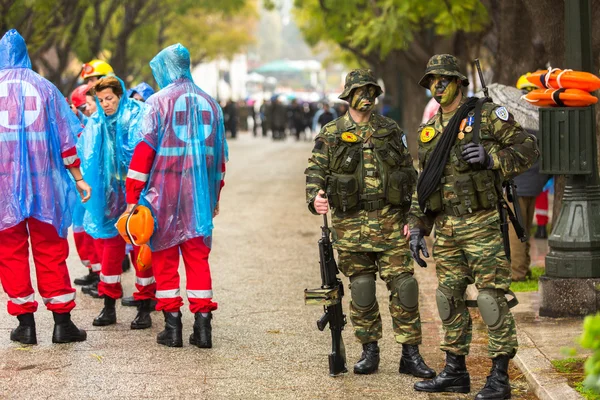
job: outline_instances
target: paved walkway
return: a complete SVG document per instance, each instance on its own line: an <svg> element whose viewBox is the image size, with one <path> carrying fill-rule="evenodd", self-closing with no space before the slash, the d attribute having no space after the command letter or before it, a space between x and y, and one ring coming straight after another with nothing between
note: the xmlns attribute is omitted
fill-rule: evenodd
<svg viewBox="0 0 600 400"><path fill-rule="evenodd" d="M327 356L330 344L329 332L318 332L315 322L322 310L303 305L303 289L319 285L317 242L320 234L320 220L307 212L304 197L304 170L312 145L306 142L277 142L242 134L238 140L230 143L230 160L221 206L221 215L216 218L212 264L215 299L220 305L214 319L214 349L202 350L187 344L181 349L166 348L155 343L156 334L163 328L162 316L155 312L152 330L132 331L128 327L135 314L135 309L118 307L118 325L104 328L95 328L90 324L101 308L101 302L79 293L73 319L79 326L88 330L88 340L81 344L51 345L52 317L42 306L36 315L39 345L24 348L8 340L10 329L16 326L16 319L6 314L6 295L0 292L0 398L35 399L109 398L196 399L442 399L471 398L483 385L491 363L486 357L486 338L480 321L476 320L472 354L467 360L472 376L473 393L467 396L422 394L413 391L414 378L397 374L401 348L394 342L384 282L379 281L377 287L384 323L384 338L381 342L382 360L380 371L373 376L356 376L352 373L333 379L327 375ZM431 267L416 271L420 284L424 342L422 351L427 362L439 372L443 364L443 354L438 350L441 328L435 304L435 270ZM350 370L362 351L349 325L344 334ZM84 273L73 247L68 262L72 279ZM514 399L532 399L522 378L515 382ZM190 334L193 318L186 308L184 312L184 340ZM123 278L126 294L133 292L133 272L127 272Z"/></svg>

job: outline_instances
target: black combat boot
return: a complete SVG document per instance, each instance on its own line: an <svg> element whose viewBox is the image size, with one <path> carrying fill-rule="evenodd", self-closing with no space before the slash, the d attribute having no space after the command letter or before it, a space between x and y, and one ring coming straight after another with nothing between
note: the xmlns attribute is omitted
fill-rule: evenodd
<svg viewBox="0 0 600 400"><path fill-rule="evenodd" d="M536 232L534 236L535 238L542 239L547 239L548 237L546 225L540 226L538 224Z"/></svg>
<svg viewBox="0 0 600 400"><path fill-rule="evenodd" d="M19 321L18 327L12 330L10 334L10 339L24 344L37 344L36 327L33 313L27 313L16 316Z"/></svg>
<svg viewBox="0 0 600 400"><path fill-rule="evenodd" d="M431 392L445 392L466 393L470 393L470 377L468 371L466 370L465 357L464 355L456 355L450 352L447 352L446 357L446 365L441 373L431 380L428 380L415 383L414 389L418 391Z"/></svg>
<svg viewBox="0 0 600 400"><path fill-rule="evenodd" d="M99 280L99 275L94 272L90 269L87 275L85 275L79 278L74 279L74 284L82 286L86 285L90 285Z"/></svg>
<svg viewBox="0 0 600 400"><path fill-rule="evenodd" d="M82 293L90 295L92 291L96 291L97 294L98 287L99 277L98 280L97 280L93 282L89 285L83 286L81 290L82 290Z"/></svg>
<svg viewBox="0 0 600 400"><path fill-rule="evenodd" d="M132 296L123 297L121 300L121 304L122 306L131 307L139 307L140 302L134 299L134 298L133 294Z"/></svg>
<svg viewBox="0 0 600 400"><path fill-rule="evenodd" d="M85 341L87 337L86 331L78 328L75 325L72 321L70 313L57 313L53 312L53 315L55 324L53 332L52 341L54 343L68 343Z"/></svg>
<svg viewBox="0 0 600 400"><path fill-rule="evenodd" d="M193 328L193 332L190 336L189 340L190 344L195 345L200 348L212 348L212 326L211 328L212 313L208 312L206 316L203 316L201 312L197 312L199 313L195 313L195 322Z"/></svg>
<svg viewBox="0 0 600 400"><path fill-rule="evenodd" d="M399 372L403 374L408 374L420 378L425 378L429 379L435 377L435 371L427 366L419 352L418 345L414 345L402 344L402 354L399 368Z"/></svg>
<svg viewBox="0 0 600 400"><path fill-rule="evenodd" d="M502 355L492 359L492 367L490 375L487 377L487 381L484 387L477 395L475 399L478 400L485 400L498 399L502 400L511 398L511 388L509 382L508 370L509 356L505 355Z"/></svg>
<svg viewBox="0 0 600 400"><path fill-rule="evenodd" d="M116 300L106 296L104 298L104 307L99 315L93 321L93 326L106 326L116 324L116 313L115 306Z"/></svg>
<svg viewBox="0 0 600 400"><path fill-rule="evenodd" d="M135 330L138 329L146 329L151 327L152 325L151 315L150 315L153 310L151 307L151 300L149 299L139 301L138 312L134 319L131 323L131 329Z"/></svg>
<svg viewBox="0 0 600 400"><path fill-rule="evenodd" d="M380 350L377 342L371 342L362 345L363 347L363 352L359 361L355 364L354 369L354 374L371 374L377 371L379 365L380 359Z"/></svg>
<svg viewBox="0 0 600 400"><path fill-rule="evenodd" d="M157 343L170 347L183 347L182 332L182 316L180 312L175 313L163 311L165 319L165 329L157 335Z"/></svg>

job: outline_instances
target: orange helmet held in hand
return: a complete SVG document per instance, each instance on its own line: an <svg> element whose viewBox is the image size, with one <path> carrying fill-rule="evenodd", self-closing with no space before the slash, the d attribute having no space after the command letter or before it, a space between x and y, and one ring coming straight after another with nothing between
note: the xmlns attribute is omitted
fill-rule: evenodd
<svg viewBox="0 0 600 400"><path fill-rule="evenodd" d="M119 233L127 243L137 246L145 245L150 239L153 233L154 227L154 220L151 212L149 208L145 206L138 205L129 213L123 213L115 225Z"/></svg>
<svg viewBox="0 0 600 400"><path fill-rule="evenodd" d="M152 267L152 260L150 247L145 244L140 247L140 248L136 262L137 264L137 270L140 271L144 271Z"/></svg>

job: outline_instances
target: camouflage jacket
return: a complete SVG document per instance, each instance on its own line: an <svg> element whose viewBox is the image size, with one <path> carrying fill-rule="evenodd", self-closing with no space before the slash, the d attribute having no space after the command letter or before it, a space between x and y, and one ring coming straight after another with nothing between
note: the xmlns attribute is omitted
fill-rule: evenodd
<svg viewBox="0 0 600 400"><path fill-rule="evenodd" d="M480 134L480 141L493 161L494 182L497 187L505 180L511 179L515 176L527 170L539 158L539 151L535 136L525 131L505 108L493 103L483 104ZM418 133L418 141L419 171L422 172L433 150L438 143L447 122L443 122L441 110L426 123L420 126ZM440 186L445 201L450 201L449 196L453 196L456 191L452 186L454 180L448 177L457 171L455 166L464 161L460 155L460 149L463 145L472 141L472 132L462 123L464 132L459 134L452 151L447 160ZM422 227L429 234L436 220L450 214L445 209L435 214L424 214L419 206L415 191L408 219L410 227ZM498 220L499 216L495 208L472 212L458 217L467 224L473 225L480 224L484 225Z"/></svg>
<svg viewBox="0 0 600 400"><path fill-rule="evenodd" d="M325 125L315 139L315 145L305 173L307 177L306 196L309 210L316 215L313 202L320 189L329 193L327 186L330 177L334 175L337 167L333 165L341 152L343 159L347 153L343 153L344 142L357 142L350 148L359 149L360 158L355 171L362 167L362 181L359 185L361 198L373 197L382 197L384 192L383 162L380 150L381 143L393 142L398 162L395 170L401 170L411 175L410 187L406 188L407 196L406 206L393 206L383 199L381 208L370 211L359 208L346 213L334 207L332 220L334 245L338 250L351 251L385 251L405 240L402 234L402 228L405 223L410 201L416 182L416 172L413 167L412 160L407 148L404 134L394 121L377 114L372 114L370 121L365 124L356 124L348 112L339 118Z"/></svg>

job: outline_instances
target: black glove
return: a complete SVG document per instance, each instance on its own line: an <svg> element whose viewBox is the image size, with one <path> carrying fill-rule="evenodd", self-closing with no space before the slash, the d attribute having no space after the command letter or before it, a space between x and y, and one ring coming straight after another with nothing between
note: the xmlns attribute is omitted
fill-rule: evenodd
<svg viewBox="0 0 600 400"><path fill-rule="evenodd" d="M420 267L425 268L427 267L427 263L420 256L419 252L420 250L427 259L429 256L423 230L419 228L412 228L410 231L410 240L409 244L412 256L412 257L417 263Z"/></svg>
<svg viewBox="0 0 600 400"><path fill-rule="evenodd" d="M462 156L465 161L471 164L479 164L482 168L487 169L492 169L493 165L493 160L487 153L483 145L471 142L463 146L462 152Z"/></svg>

